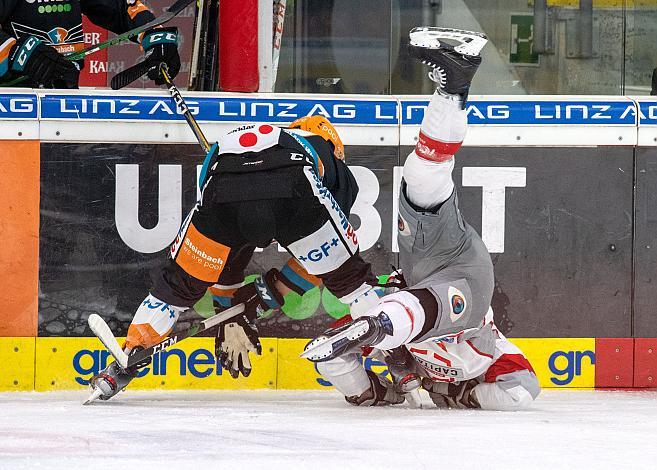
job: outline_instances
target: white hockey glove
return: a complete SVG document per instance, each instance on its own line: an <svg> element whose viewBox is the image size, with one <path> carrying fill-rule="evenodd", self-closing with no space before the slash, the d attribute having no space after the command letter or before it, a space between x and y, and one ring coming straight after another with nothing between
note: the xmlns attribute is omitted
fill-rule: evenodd
<svg viewBox="0 0 657 470"><path fill-rule="evenodd" d="M431 398L438 408L479 408L481 407L473 391L474 387L480 383L475 379L471 379L466 381L450 383L442 382L435 382L430 379L425 378L422 385L424 389L428 391Z"/></svg>
<svg viewBox="0 0 657 470"><path fill-rule="evenodd" d="M238 378L240 373L245 377L249 376L252 369L249 357L249 353L261 354L261 346L255 325L240 321L220 325L217 345L219 350L215 352L220 360L223 368L227 370L234 379Z"/></svg>
<svg viewBox="0 0 657 470"><path fill-rule="evenodd" d="M369 370L366 371L371 384L369 389L357 396L351 396L345 397L347 402L355 406L383 406L403 403L405 399L403 395L397 392L393 384L387 379L376 374Z"/></svg>

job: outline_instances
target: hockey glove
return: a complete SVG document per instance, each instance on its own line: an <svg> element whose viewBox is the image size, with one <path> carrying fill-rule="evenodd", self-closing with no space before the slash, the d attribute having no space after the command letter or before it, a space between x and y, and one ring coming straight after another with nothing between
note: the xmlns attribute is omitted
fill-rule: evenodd
<svg viewBox="0 0 657 470"><path fill-rule="evenodd" d="M276 269L272 269L263 276L257 277L253 282L239 288L235 291L232 301L232 305L243 303L245 307L244 312L233 322L221 325L215 343L215 354L225 368L233 378L238 378L240 372L245 378L251 373L251 366L249 358L249 351L261 355L261 347L255 322L260 317L264 315L266 311L280 308L284 301L282 296L275 286L279 273Z"/></svg>
<svg viewBox="0 0 657 470"><path fill-rule="evenodd" d="M245 377L249 376L252 369L249 357L249 353L254 353L261 355L262 350L256 325L252 323L247 322L243 316L236 322L222 324L219 328L219 333L215 343L215 353L220 361L224 369L228 371L233 378L237 379L240 373Z"/></svg>
<svg viewBox="0 0 657 470"><path fill-rule="evenodd" d="M164 63L167 65L170 78L172 79L178 74L181 64L178 49L178 41L177 28L172 27L154 29L146 33L142 39L141 44L146 55L145 62L151 65L147 74L149 79L153 80L157 86L166 83L160 73L160 64Z"/></svg>
<svg viewBox="0 0 657 470"><path fill-rule="evenodd" d="M79 68L78 64L67 59L54 48L45 44L43 40L28 35L20 38L12 48L9 59L11 70L28 77L34 87L49 88L77 88L79 73Z"/></svg>
<svg viewBox="0 0 657 470"><path fill-rule="evenodd" d="M430 379L425 378L422 385L424 389L428 391L431 398L438 408L479 408L481 407L473 391L474 387L480 383L475 379L471 379L466 381L450 383L442 382L435 382Z"/></svg>
<svg viewBox="0 0 657 470"><path fill-rule="evenodd" d="M394 385L387 379L378 375L368 369L367 374L370 381L370 388L358 396L351 396L345 397L347 402L355 406L383 406L403 403L405 399L404 396L396 391Z"/></svg>

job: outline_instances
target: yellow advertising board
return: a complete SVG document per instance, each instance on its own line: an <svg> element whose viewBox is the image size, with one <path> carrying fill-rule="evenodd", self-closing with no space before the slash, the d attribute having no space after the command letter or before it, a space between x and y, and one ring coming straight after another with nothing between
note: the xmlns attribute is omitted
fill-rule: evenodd
<svg viewBox="0 0 657 470"><path fill-rule="evenodd" d="M508 339L521 349L533 367L543 388L591 388L595 386L595 338L538 338L522 339L512 338Z"/></svg>
<svg viewBox="0 0 657 470"><path fill-rule="evenodd" d="M276 387L277 362L276 339L262 339L263 352L261 356L252 356L253 371L248 378L234 379L217 365L214 355L214 338L205 338L191 338L167 350L155 355L151 364L140 371L140 376L130 384L130 389L159 389L163 390L192 389L198 390L207 389L264 389ZM77 389L87 387L89 378L100 371L111 361L111 357L97 338L67 338L53 337L51 338L37 338L36 351L36 367L35 390L42 391Z"/></svg>
<svg viewBox="0 0 657 470"><path fill-rule="evenodd" d="M32 337L0 337L0 363L2 366L2 374L0 374L0 391L29 391L34 390L35 372L35 346L36 338Z"/></svg>
<svg viewBox="0 0 657 470"><path fill-rule="evenodd" d="M319 375L314 364L299 357L308 339L262 338L263 352L261 356L252 356L253 370L248 378L233 379L215 363L213 338L190 338L170 349L154 356L152 363L140 372L140 378L130 385L130 389L160 389L165 390L188 389L312 389L319 390L331 387L331 383ZM62 337L20 338L0 338L0 363L7 365L5 373L0 376L0 391L36 390L40 391L73 390L87 387L89 378L104 368L111 359L110 355L96 338L68 338ZM542 338L514 339L510 340L523 351L535 370L543 388L590 388L595 386L595 338ZM367 357L364 361L364 367L380 374L387 374L386 364Z"/></svg>

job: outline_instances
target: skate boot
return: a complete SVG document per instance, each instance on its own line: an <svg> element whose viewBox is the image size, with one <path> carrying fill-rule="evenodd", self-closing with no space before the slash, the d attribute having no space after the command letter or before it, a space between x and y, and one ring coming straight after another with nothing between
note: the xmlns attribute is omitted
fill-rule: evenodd
<svg viewBox="0 0 657 470"><path fill-rule="evenodd" d="M139 369L145 367L151 363L151 358L148 358L124 371L117 362L111 362L106 368L90 379L89 384L92 390L92 394L83 404L89 404L97 399L108 400L127 387L128 384L138 375ZM131 350L131 355L143 349L141 346Z"/></svg>
<svg viewBox="0 0 657 470"><path fill-rule="evenodd" d="M357 351L364 346L375 346L387 335L392 335L393 327L386 313L382 312L377 316L364 316L340 326L328 330L307 344L301 357L306 358L313 362L324 362L348 353Z"/></svg>
<svg viewBox="0 0 657 470"><path fill-rule="evenodd" d="M98 374L90 379L90 385L92 389L92 394L85 404L89 403L98 398L102 400L108 400L125 388L136 375L132 375L121 369L117 362L113 362Z"/></svg>
<svg viewBox="0 0 657 470"><path fill-rule="evenodd" d="M428 78L437 83L439 92L446 94L459 96L465 106L471 82L481 62L480 52L487 42L487 37L481 33L445 28L425 27L411 29L409 50L412 56L417 58L432 68Z"/></svg>

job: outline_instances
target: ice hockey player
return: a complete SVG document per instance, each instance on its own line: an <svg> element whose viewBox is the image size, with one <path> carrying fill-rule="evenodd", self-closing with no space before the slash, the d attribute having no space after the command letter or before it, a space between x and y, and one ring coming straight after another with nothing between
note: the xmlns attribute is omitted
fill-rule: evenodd
<svg viewBox="0 0 657 470"><path fill-rule="evenodd" d="M472 78L481 62L480 51L487 41L484 35L465 31L430 28L414 28L410 34L410 52L433 69L429 76L439 84L424 115L416 147L405 162L399 203L398 240L402 273L409 288L382 297L380 303L362 315L329 330L308 344L302 355L317 363L318 371L326 378L354 405L376 405L400 403L399 389L377 379L372 372L366 372L360 360L364 348L376 351L394 351L411 376L417 373L434 403L440 407L477 408L500 410L519 410L529 406L541 391L536 376L524 354L496 329L490 304L494 283L492 262L484 243L474 229L465 222L459 210L457 195L451 176L455 156L466 134L467 114L464 108Z"/></svg>
<svg viewBox="0 0 657 470"><path fill-rule="evenodd" d="M225 135L207 154L200 176L201 198L184 221L177 237L171 246L167 265L156 273L152 289L137 310L128 331L125 347L127 353L156 344L168 335L182 312L192 307L212 285L215 299L222 307L244 302L246 311L238 319L221 326L216 351L233 377L250 373L249 352L260 352L255 321L262 311L279 308L284 301L283 295L291 290L302 294L320 282L343 302L365 310L378 300L372 286L377 282L368 263L361 258L355 231L347 217L357 195L358 185L344 161L344 147L333 125L321 115L298 119L286 129L266 124L252 124L239 127ZM244 271L256 247L267 247L273 240L284 246L293 258L282 270L273 269L244 286ZM126 386L138 370L122 371L115 362L91 380L92 387L102 390L101 399L108 399Z"/></svg>
<svg viewBox="0 0 657 470"><path fill-rule="evenodd" d="M23 76L27 78L16 86L38 88L77 88L80 69L84 66L83 61L73 62L65 58L64 54L81 51L85 47L82 25L82 14L86 15L93 23L119 34L143 25L154 19L153 13L139 0L62 0L55 2L48 2L24 0L2 0L0 4L0 84L10 84ZM168 65L171 77L175 77L180 68L180 58L178 52L177 28L156 28L141 34L137 39L146 55L146 60L154 64L147 76L158 84L164 83L159 74L158 66L162 61Z"/></svg>

